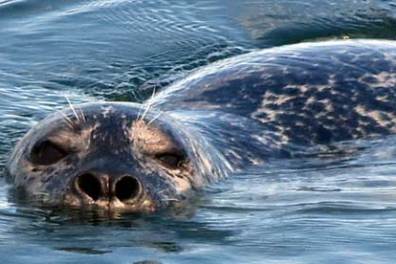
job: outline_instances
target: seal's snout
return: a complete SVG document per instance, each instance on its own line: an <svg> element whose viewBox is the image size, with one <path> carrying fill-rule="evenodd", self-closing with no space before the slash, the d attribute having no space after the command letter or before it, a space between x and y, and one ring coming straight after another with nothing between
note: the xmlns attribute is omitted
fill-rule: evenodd
<svg viewBox="0 0 396 264"><path fill-rule="evenodd" d="M100 202L107 201L111 203L117 200L122 203L130 203L138 198L142 191L141 185L135 177L128 175L114 179L107 175L99 175L92 173L85 173L80 175L75 179L74 184L76 190L79 195L83 198L95 203Z"/></svg>

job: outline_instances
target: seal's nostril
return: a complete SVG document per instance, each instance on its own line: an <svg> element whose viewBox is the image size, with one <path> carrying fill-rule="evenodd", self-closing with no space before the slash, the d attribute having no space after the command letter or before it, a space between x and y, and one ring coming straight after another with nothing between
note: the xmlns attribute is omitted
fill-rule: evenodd
<svg viewBox="0 0 396 264"><path fill-rule="evenodd" d="M115 186L115 195L120 201L124 201L135 198L139 195L140 191L140 184L134 177L126 176L117 181L117 182Z"/></svg>
<svg viewBox="0 0 396 264"><path fill-rule="evenodd" d="M90 197L94 200L98 200L103 194L100 181L94 176L90 174L83 174L78 177L76 182L79 190L84 193Z"/></svg>

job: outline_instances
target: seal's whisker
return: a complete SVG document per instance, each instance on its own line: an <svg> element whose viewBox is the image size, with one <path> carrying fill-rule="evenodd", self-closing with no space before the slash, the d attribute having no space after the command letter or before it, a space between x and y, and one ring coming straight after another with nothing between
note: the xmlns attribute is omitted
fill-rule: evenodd
<svg viewBox="0 0 396 264"><path fill-rule="evenodd" d="M147 124L149 124L149 125L156 120L162 115L162 112L159 113L150 120Z"/></svg>
<svg viewBox="0 0 396 264"><path fill-rule="evenodd" d="M141 119L142 109L143 108L139 108L136 120L139 121Z"/></svg>
<svg viewBox="0 0 396 264"><path fill-rule="evenodd" d="M156 91L156 88L154 87L152 95L147 101L147 107L143 113L140 120L143 120L145 116L146 116L148 112L151 108L153 103L152 100L155 95Z"/></svg>
<svg viewBox="0 0 396 264"><path fill-rule="evenodd" d="M146 105L146 107L141 116L139 120L143 120L146 115L148 112L150 108L150 104L148 100L147 102L148 102Z"/></svg>
<svg viewBox="0 0 396 264"><path fill-rule="evenodd" d="M149 102L150 98L147 102L145 110L144 110L142 115L141 116L140 120L143 120L147 114L150 108L151 108L150 101Z"/></svg>
<svg viewBox="0 0 396 264"><path fill-rule="evenodd" d="M82 119L84 122L85 124L87 121L87 120L83 110L82 107L80 107L78 108L81 115Z"/></svg>
<svg viewBox="0 0 396 264"><path fill-rule="evenodd" d="M68 103L74 115L79 122L80 120L80 119L74 107L71 102L67 96L68 95L64 95L64 96Z"/></svg>
<svg viewBox="0 0 396 264"><path fill-rule="evenodd" d="M167 201L165 202L170 201L179 201L179 199L173 198L164 198L163 201Z"/></svg>
<svg viewBox="0 0 396 264"><path fill-rule="evenodd" d="M72 120L64 113L62 111L58 110L57 112L59 112L65 120L67 125L71 128L74 129L74 124Z"/></svg>
<svg viewBox="0 0 396 264"><path fill-rule="evenodd" d="M140 108L138 111L137 117L136 120L138 121L143 119L143 114L145 111L146 110L141 110L144 108ZM143 102L142 104L144 105Z"/></svg>

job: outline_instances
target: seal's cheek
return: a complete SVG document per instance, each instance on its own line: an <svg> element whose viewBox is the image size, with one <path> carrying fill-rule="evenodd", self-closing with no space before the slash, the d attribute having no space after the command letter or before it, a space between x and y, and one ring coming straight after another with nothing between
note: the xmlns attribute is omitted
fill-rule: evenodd
<svg viewBox="0 0 396 264"><path fill-rule="evenodd" d="M170 167L166 165L161 164L158 169L164 170L163 171L170 182L172 182L174 187L179 194L187 192L194 188L194 171L190 162L186 159L185 159L176 166L174 167Z"/></svg>
<svg viewBox="0 0 396 264"><path fill-rule="evenodd" d="M188 179L190 178L187 178L176 177L172 180L174 180L176 189L179 193L184 193L190 191L192 189L191 180Z"/></svg>

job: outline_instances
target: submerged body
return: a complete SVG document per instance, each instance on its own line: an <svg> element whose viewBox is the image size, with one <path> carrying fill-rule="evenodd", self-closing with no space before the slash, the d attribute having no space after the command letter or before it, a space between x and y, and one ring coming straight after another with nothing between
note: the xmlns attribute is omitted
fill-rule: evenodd
<svg viewBox="0 0 396 264"><path fill-rule="evenodd" d="M334 142L396 133L396 43L388 41L374 41L362 40L298 44L254 52L219 62L202 68L166 88L142 105L130 103L97 103L83 105L54 114L39 123L17 145L8 164L9 180L31 197L38 197L48 203L83 207L91 205L111 209L151 212L185 200L192 192L241 168L255 164L263 163L272 158L290 157L307 147L330 144Z"/></svg>

